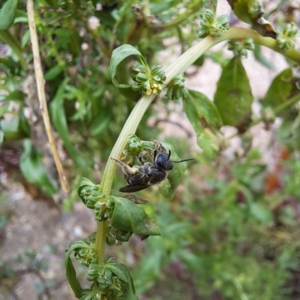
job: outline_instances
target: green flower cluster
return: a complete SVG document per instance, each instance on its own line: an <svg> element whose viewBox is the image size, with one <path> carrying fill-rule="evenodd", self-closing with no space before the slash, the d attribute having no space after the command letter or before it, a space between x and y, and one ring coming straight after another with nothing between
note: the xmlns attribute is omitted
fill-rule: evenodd
<svg viewBox="0 0 300 300"><path fill-rule="evenodd" d="M96 202L98 202L103 196L104 198L104 194L99 191L99 185L85 185L80 189L78 193L83 202L88 208L93 209Z"/></svg>
<svg viewBox="0 0 300 300"><path fill-rule="evenodd" d="M183 99L187 97L189 93L187 88L184 86L185 79L183 75L177 75L179 76L175 76L171 82L168 85L167 97L170 99L175 100L179 100L177 99L183 98Z"/></svg>
<svg viewBox="0 0 300 300"><path fill-rule="evenodd" d="M112 226L109 226L107 231L106 242L109 246L115 245L117 241L118 242L127 242L133 233L129 231L126 231L118 229Z"/></svg>
<svg viewBox="0 0 300 300"><path fill-rule="evenodd" d="M126 148L123 151L123 153L125 157L130 156L135 157L143 151L147 151L148 150L153 149L153 142L141 141L141 139L134 134L130 134L129 137Z"/></svg>
<svg viewBox="0 0 300 300"><path fill-rule="evenodd" d="M242 41L232 40L228 42L228 50L234 51L233 52L235 57L247 57L247 50L254 50L255 47L252 39L250 38L248 38Z"/></svg>
<svg viewBox="0 0 300 300"><path fill-rule="evenodd" d="M79 260L80 264L88 267L90 264L97 263L97 257L95 247L95 233L93 233L87 238L80 241L82 242L80 246L74 250L74 255L77 260Z"/></svg>
<svg viewBox="0 0 300 300"><path fill-rule="evenodd" d="M221 17L216 18L212 10L208 9L207 9L204 14L200 14L200 23L199 38L203 38L209 35L218 37L229 29L228 21L228 17L225 15L219 16Z"/></svg>
<svg viewBox="0 0 300 300"><path fill-rule="evenodd" d="M80 184L80 186L78 190L78 194L81 199L86 206L91 209L94 209L95 213L95 220L98 221L104 221L108 219L111 215L111 210L105 201L103 201L101 201L102 197L104 199L104 195L99 189L99 185L96 185L89 180L85 178L83 178Z"/></svg>
<svg viewBox="0 0 300 300"><path fill-rule="evenodd" d="M294 39L298 32L298 27L297 29L294 23L288 23L281 33L280 31L280 33L277 36L278 47L285 51L290 50L295 48L295 39Z"/></svg>
<svg viewBox="0 0 300 300"><path fill-rule="evenodd" d="M148 66L141 64L140 64L136 66L136 67L132 72L132 77L136 84L132 87L134 91L139 91L147 95L156 94L160 93L162 91L164 84L164 82L166 78L164 74L165 74L161 66L158 66L154 67L151 71Z"/></svg>

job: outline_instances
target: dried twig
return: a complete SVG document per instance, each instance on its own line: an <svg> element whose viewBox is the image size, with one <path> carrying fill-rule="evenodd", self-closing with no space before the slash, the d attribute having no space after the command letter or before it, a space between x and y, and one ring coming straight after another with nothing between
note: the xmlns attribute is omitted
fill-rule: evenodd
<svg viewBox="0 0 300 300"><path fill-rule="evenodd" d="M63 192L69 192L69 188L68 183L64 174L63 168L57 152L50 122L46 100L45 93L44 82L44 78L41 63L39 52L39 47L34 16L34 9L33 0L28 0L27 5L28 18L30 33L30 37L32 46L34 65L38 96L41 108L41 111L47 135L56 167Z"/></svg>

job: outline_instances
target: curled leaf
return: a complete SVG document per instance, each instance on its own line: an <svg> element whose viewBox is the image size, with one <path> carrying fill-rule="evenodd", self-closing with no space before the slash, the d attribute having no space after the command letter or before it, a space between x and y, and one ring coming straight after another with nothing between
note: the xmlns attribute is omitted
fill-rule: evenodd
<svg viewBox="0 0 300 300"><path fill-rule="evenodd" d="M138 92L132 90L132 86L126 83L119 83L117 79L117 69L121 62L130 56L134 55L139 57L140 60L145 63L145 66L147 64L141 53L134 47L128 44L125 44L115 49L112 53L112 55L109 66L108 71L111 77L113 83L125 97L133 99L136 99Z"/></svg>

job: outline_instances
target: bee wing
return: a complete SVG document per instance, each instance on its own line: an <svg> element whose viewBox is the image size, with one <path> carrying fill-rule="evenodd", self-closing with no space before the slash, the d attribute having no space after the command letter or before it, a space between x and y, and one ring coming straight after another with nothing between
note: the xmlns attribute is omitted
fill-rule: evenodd
<svg viewBox="0 0 300 300"><path fill-rule="evenodd" d="M149 187L151 186L149 185L137 185L131 186L133 185L128 185L124 187L122 187L118 190L121 192L128 192L130 193L140 191Z"/></svg>

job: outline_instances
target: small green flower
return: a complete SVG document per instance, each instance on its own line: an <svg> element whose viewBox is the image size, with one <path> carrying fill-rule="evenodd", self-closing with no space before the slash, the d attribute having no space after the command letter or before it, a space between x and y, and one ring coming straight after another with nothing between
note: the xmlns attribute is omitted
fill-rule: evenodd
<svg viewBox="0 0 300 300"><path fill-rule="evenodd" d="M137 83L131 88L136 91L140 91L146 95L157 94L161 92L164 85L165 77L164 72L161 66L157 66L152 69L152 70L147 66L140 64L136 66L136 67L132 72L132 76L133 80Z"/></svg>
<svg viewBox="0 0 300 300"><path fill-rule="evenodd" d="M141 141L141 139L134 134L130 134L129 137L126 148L123 151L124 157L130 156L135 157L139 156L137 155L143 151L146 151L153 148L153 144L149 142Z"/></svg>
<svg viewBox="0 0 300 300"><path fill-rule="evenodd" d="M96 202L100 200L100 199L104 197L104 194L100 192L99 187L99 185L97 185L93 184L93 185L88 184L84 186L81 186L79 190L78 191L79 196L82 200L83 202L88 208L93 209Z"/></svg>
<svg viewBox="0 0 300 300"><path fill-rule="evenodd" d="M77 260L79 260L80 263L85 266L89 266L92 263L96 263L97 261L97 256L95 248L95 241L96 237L95 232L88 236L88 237L81 240L80 243L81 247L76 248L74 251L74 255Z"/></svg>
<svg viewBox="0 0 300 300"><path fill-rule="evenodd" d="M76 259L79 260L80 264L85 265L83 266L88 266L92 263L95 263L97 260L95 248L94 244L92 245L89 246L91 247L77 249L74 254Z"/></svg>
<svg viewBox="0 0 300 300"><path fill-rule="evenodd" d="M280 31L280 33L277 36L278 47L285 51L287 51L295 48L295 39L294 39L298 32L298 27L297 29L294 23L288 23L281 33Z"/></svg>
<svg viewBox="0 0 300 300"><path fill-rule="evenodd" d="M124 231L116 228L112 226L109 226L108 229L106 239L106 243L111 246L115 244L117 243L115 242L128 242L128 241L133 233L128 231Z"/></svg>
<svg viewBox="0 0 300 300"><path fill-rule="evenodd" d="M228 22L228 18L225 14L215 19L215 16L212 10L208 9L207 9L204 14L201 14L200 19L201 17L200 23L199 38L203 38L209 35L218 37L228 30L229 28Z"/></svg>
<svg viewBox="0 0 300 300"><path fill-rule="evenodd" d="M177 100L181 98L186 98L188 95L188 90L185 86L184 81L185 83L185 79L183 75L177 75L179 76L175 76L173 79L168 85L167 97L170 99L175 100Z"/></svg>
<svg viewBox="0 0 300 300"><path fill-rule="evenodd" d="M228 42L228 50L234 51L233 52L235 57L247 57L247 51L245 50L254 50L254 44L252 39L250 38L249 38L242 41L232 40Z"/></svg>

